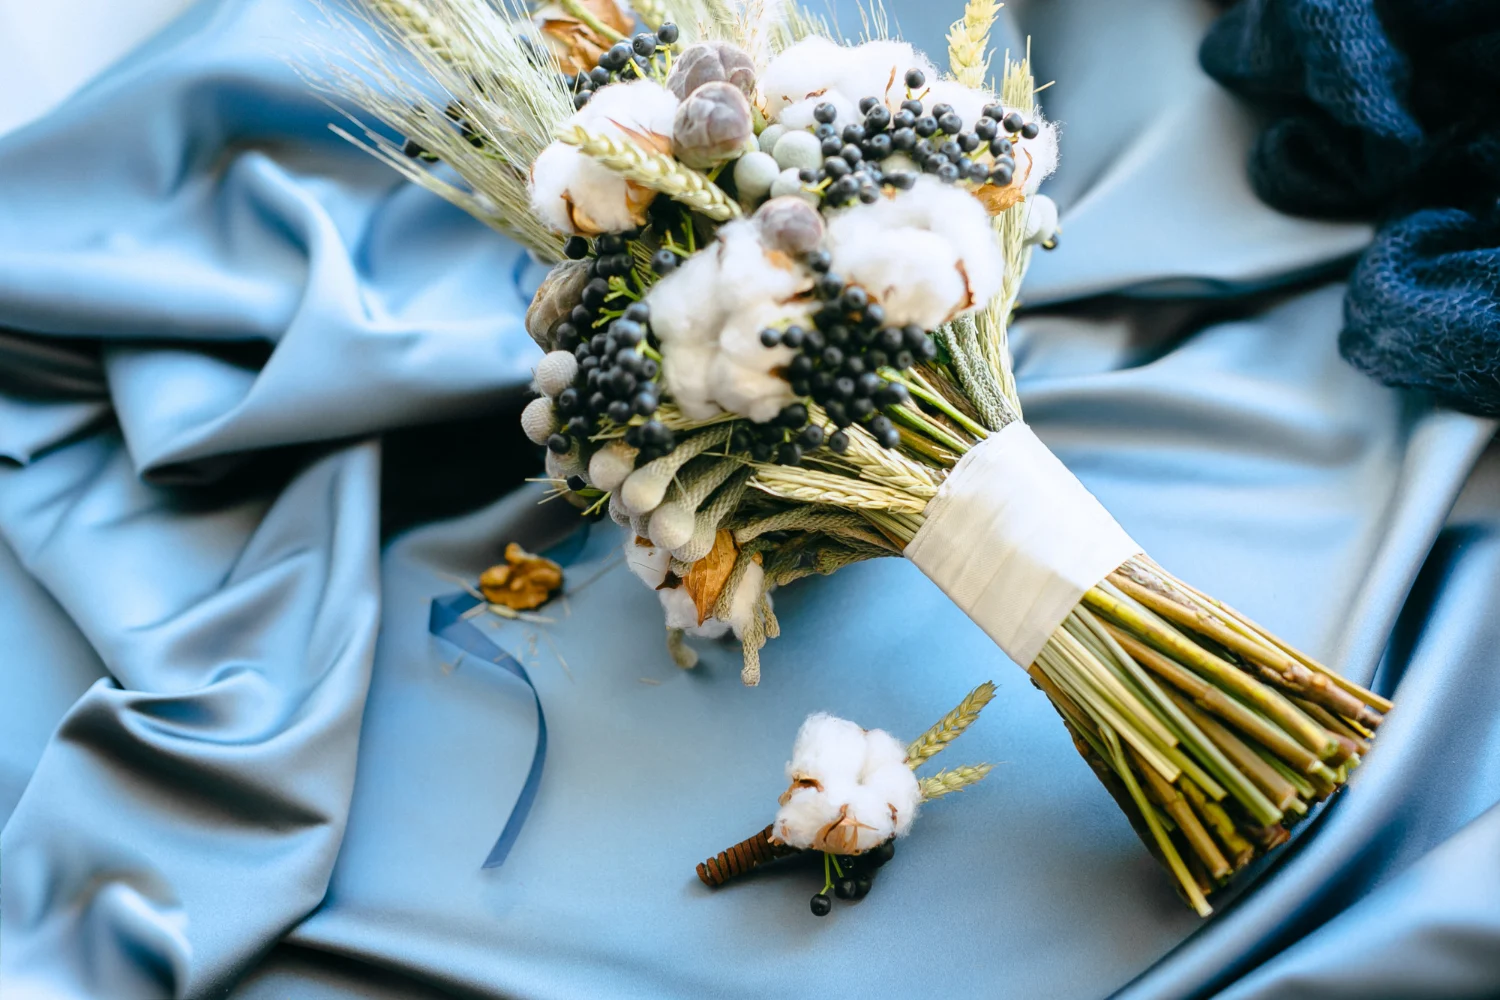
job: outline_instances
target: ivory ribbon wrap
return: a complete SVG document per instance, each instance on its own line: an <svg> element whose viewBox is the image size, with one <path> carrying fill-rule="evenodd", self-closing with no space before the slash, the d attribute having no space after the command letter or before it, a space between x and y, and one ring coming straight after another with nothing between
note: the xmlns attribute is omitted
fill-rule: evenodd
<svg viewBox="0 0 1500 1000"><path fill-rule="evenodd" d="M961 459L924 512L924 524L903 552L1019 665L1027 668L1085 593L1119 565L1143 550L1025 424L1017 422L990 436Z"/></svg>

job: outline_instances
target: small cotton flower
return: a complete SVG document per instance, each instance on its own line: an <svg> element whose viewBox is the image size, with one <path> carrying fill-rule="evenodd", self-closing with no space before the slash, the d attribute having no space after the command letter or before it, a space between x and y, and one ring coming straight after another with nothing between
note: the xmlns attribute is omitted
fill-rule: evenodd
<svg viewBox="0 0 1500 1000"><path fill-rule="evenodd" d="M836 90L831 90L821 94L789 105L780 112L777 124L789 130L815 128L819 123L815 117L815 111L820 105L830 104L835 108L836 116L832 124L840 131L845 126L862 122L864 117L858 110L856 101Z"/></svg>
<svg viewBox="0 0 1500 1000"><path fill-rule="evenodd" d="M622 231L645 223L645 211L656 192L625 179L569 145L553 141L538 156L532 166L530 182L531 203L538 216L559 232L587 235ZM671 93L653 81L641 80L600 88L592 99L566 122L581 125L596 133L613 135L637 143L644 142L660 151L669 151L677 102Z"/></svg>
<svg viewBox="0 0 1500 1000"><path fill-rule="evenodd" d="M637 536L627 538L624 544L624 553L627 566L633 574L649 587L653 589L660 587L665 580L670 566L671 554L669 550L649 543L647 539Z"/></svg>
<svg viewBox="0 0 1500 1000"><path fill-rule="evenodd" d="M730 632L730 624L711 617L700 623L698 619L696 605L691 595L685 587L680 587L659 589L657 593L664 610L665 621L668 628L682 629L690 634L706 638L719 638Z"/></svg>
<svg viewBox="0 0 1500 1000"><path fill-rule="evenodd" d="M918 69L931 81L937 81L941 75L929 60L908 43L894 40L874 40L848 49L849 57L840 64L834 88L856 101L868 96L878 97L893 111L906 99L905 75L909 69ZM930 106L932 101L924 97L924 102Z"/></svg>
<svg viewBox="0 0 1500 1000"><path fill-rule="evenodd" d="M834 268L844 277L861 285L884 306L889 323L916 324L931 330L961 312L984 306L999 290L1004 263L984 206L963 190L923 176L912 189L870 205L855 206L836 214L828 223L825 244L833 258Z"/></svg>
<svg viewBox="0 0 1500 1000"><path fill-rule="evenodd" d="M851 722L820 713L808 718L799 731L787 769L789 785L772 826L775 839L791 846L843 854L861 853L909 830L921 799L920 785L905 762L905 746L882 730L865 730Z"/></svg>
<svg viewBox="0 0 1500 1000"><path fill-rule="evenodd" d="M718 256L705 250L691 256L677 268L654 285L646 301L649 305L652 330L664 345L686 345L694 343L708 343L717 338L718 327L723 323L723 308L715 296L720 276Z"/></svg>
<svg viewBox="0 0 1500 1000"><path fill-rule="evenodd" d="M754 97L755 75L753 60L747 53L732 44L720 41L704 41L690 45L674 58L672 69L668 76L667 87L679 100L684 100L701 86L713 82L726 82L736 87L748 100Z"/></svg>
<svg viewBox="0 0 1500 1000"><path fill-rule="evenodd" d="M681 162L698 169L707 169L739 156L755 144L750 106L743 93L731 83L719 81L704 84L692 92L677 108L673 128L673 152Z"/></svg>

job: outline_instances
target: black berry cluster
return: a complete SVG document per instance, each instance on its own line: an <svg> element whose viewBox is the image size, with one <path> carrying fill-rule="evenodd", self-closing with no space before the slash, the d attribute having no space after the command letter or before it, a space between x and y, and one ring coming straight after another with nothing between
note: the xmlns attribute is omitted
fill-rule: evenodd
<svg viewBox="0 0 1500 1000"><path fill-rule="evenodd" d="M807 424L807 408L801 403L790 404L769 426L789 432L802 428L800 437L779 446L774 457L784 464L798 464L805 452L826 443L835 452L843 452L849 444L844 428L861 422L884 447L896 447L901 439L898 431L881 409L907 402L910 396L903 385L887 381L878 371L886 367L902 370L937 356L936 343L919 326L897 327L886 325L883 307L858 285L845 283L841 277L831 272L829 254L820 250L809 255L805 261L817 276L815 290L823 304L813 313L813 327L768 328L761 333L761 342L768 347L785 346L796 352L784 371L793 392L821 404L834 428L831 433ZM753 458L764 459L751 448Z"/></svg>
<svg viewBox="0 0 1500 1000"><path fill-rule="evenodd" d="M876 871L894 857L894 840L888 840L863 854L850 856L841 855L837 857L839 871L843 874L833 883L833 894L840 899L853 901L863 898L870 891ZM816 916L826 916L833 909L826 888L812 897L810 904L811 912Z"/></svg>
<svg viewBox="0 0 1500 1000"><path fill-rule="evenodd" d="M641 450L640 462L668 453L675 444L671 431L653 416L660 404L659 366L650 337L649 308L644 301L634 301L611 288L610 277L626 277L634 268L624 234L605 234L594 239L592 247L583 237L572 237L565 245L565 254L572 259L588 258L588 282L570 316L555 328L555 349L572 351L580 364L575 383L557 396L556 405L563 427L548 440L548 448L560 454L568 452L575 440L584 441L599 430L604 419L623 426L637 416L649 419L626 427L625 441Z"/></svg>
<svg viewBox="0 0 1500 1000"><path fill-rule="evenodd" d="M827 184L822 189L824 201L836 206L854 201L874 203L884 186L907 190L915 183L916 173L904 170L883 171L881 164L896 153L905 153L921 170L950 183L965 182L1005 186L1013 182L1015 167L1013 135L1029 140L1039 135L1039 126L1014 112L1007 114L999 104L988 106L972 130L964 130L962 119L952 106L940 103L927 108L919 97L911 97L893 114L880 97L866 96L858 104L864 122L836 127L837 109L832 103L820 104L814 111L824 161L819 171L805 171L804 184ZM908 93L921 90L927 82L922 71L913 68L904 75ZM986 149L992 158L988 163L980 158Z"/></svg>
<svg viewBox="0 0 1500 1000"><path fill-rule="evenodd" d="M562 75L562 83L572 95L575 109L580 109L588 102L594 91L613 82L645 78L653 73L653 63L660 53L675 43L679 36L679 30L674 24L664 23L654 32L637 33L628 41L618 42L601 54L596 66L586 72Z"/></svg>

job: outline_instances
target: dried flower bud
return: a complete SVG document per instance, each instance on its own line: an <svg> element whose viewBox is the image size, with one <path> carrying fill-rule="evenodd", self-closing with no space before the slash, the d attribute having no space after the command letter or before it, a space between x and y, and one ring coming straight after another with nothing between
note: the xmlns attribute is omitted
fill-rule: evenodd
<svg viewBox="0 0 1500 1000"><path fill-rule="evenodd" d="M754 214L753 219L759 225L762 242L768 247L797 257L806 254L818 247L824 234L824 225L819 211L798 196L782 196L766 201Z"/></svg>
<svg viewBox="0 0 1500 1000"><path fill-rule="evenodd" d="M688 46L675 60L666 85L679 100L684 100L701 86L711 82L727 82L734 85L749 100L753 95L755 80L753 61L747 53L732 44L719 41L705 41Z"/></svg>
<svg viewBox="0 0 1500 1000"><path fill-rule="evenodd" d="M543 351L551 351L553 344L553 331L580 302L583 288L588 282L587 261L570 261L560 262L550 270L538 288L526 315L526 330Z"/></svg>
<svg viewBox="0 0 1500 1000"><path fill-rule="evenodd" d="M509 543L505 551L505 563L490 568L480 577L479 588L486 601L516 610L529 610L544 604L563 583L562 569L555 562L528 552L515 543Z"/></svg>
<svg viewBox="0 0 1500 1000"><path fill-rule="evenodd" d="M731 83L720 81L704 84L693 91L677 108L673 128L673 152L681 162L698 169L706 169L740 155L753 144L753 128L749 103L742 92Z"/></svg>

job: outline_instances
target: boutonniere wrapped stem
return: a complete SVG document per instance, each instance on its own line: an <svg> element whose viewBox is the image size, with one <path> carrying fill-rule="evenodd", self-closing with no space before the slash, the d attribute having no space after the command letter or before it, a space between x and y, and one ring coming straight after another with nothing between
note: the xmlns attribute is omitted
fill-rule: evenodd
<svg viewBox="0 0 1500 1000"><path fill-rule="evenodd" d="M698 876L706 885L717 886L771 860L814 852L822 854L823 888L811 898L812 913L821 917L831 912L832 898L859 900L870 890L875 873L895 855L894 841L908 834L922 803L959 791L983 779L992 770L990 764L965 765L920 778L914 772L969 728L994 694L994 685L988 681L974 690L953 710L918 739L905 745L883 730L867 730L850 721L822 713L812 715L800 726L786 770L789 784L778 800L780 807L773 821L758 833L696 866Z"/></svg>

